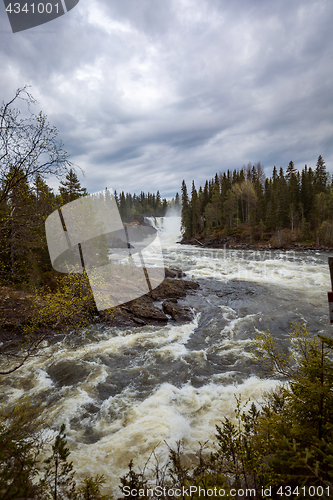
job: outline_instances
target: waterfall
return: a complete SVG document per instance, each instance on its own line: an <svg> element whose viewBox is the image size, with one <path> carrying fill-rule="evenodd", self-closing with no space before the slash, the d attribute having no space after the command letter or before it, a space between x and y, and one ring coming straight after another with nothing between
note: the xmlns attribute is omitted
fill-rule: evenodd
<svg viewBox="0 0 333 500"><path fill-rule="evenodd" d="M164 217L155 217L153 216L144 218L145 224L149 225L158 231L159 236L163 247L167 247L174 244L181 239L181 235L180 226L181 220L180 216L176 215L168 215L168 214Z"/></svg>

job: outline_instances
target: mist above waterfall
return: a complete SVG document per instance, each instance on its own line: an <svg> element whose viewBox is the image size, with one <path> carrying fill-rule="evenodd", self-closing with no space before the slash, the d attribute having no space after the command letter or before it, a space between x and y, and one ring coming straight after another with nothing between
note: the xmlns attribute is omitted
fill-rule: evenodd
<svg viewBox="0 0 333 500"><path fill-rule="evenodd" d="M180 224L181 226L181 210L177 207L173 206L168 208L166 215L163 217L156 217L152 216L144 218L145 223L148 224L157 230L161 243L162 247L167 247L176 243L182 238Z"/></svg>

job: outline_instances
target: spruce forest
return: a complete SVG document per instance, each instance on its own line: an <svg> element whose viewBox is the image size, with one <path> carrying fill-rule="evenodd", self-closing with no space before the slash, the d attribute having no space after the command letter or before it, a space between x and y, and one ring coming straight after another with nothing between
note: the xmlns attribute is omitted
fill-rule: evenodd
<svg viewBox="0 0 333 500"><path fill-rule="evenodd" d="M333 247L333 187L330 174L326 170L325 162L320 154L314 169L306 165L301 172L297 171L292 160L286 170L273 168L272 177L266 179L263 167L259 162L254 165L250 163L239 170L229 171L217 174L197 190L193 181L190 194L184 180L182 184L182 224L185 242L195 238L202 241L208 240L217 243L226 238L235 243L250 244L268 244L276 248L295 244Z"/></svg>

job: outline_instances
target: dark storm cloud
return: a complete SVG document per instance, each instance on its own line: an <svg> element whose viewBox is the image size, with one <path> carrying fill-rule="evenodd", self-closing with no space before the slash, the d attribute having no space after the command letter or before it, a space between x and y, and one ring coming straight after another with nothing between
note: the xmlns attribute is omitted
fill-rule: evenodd
<svg viewBox="0 0 333 500"><path fill-rule="evenodd" d="M106 186L125 191L160 190L164 196L173 196L179 189L183 178L201 183L221 170L239 168L250 161L262 161L270 176L273 165L286 167L291 158L300 169L306 163L313 166L319 154L323 156L329 169L333 171L333 99L333 36L331 28L333 17L333 4L330 0L314 1L285 1L173 0L156 2L152 0L80 0L79 4L69 13L41 27L12 35L5 16L0 16L1 99L8 100L16 88L28 83L31 92L38 101L37 112L40 108L57 128L73 161L85 170L84 184L91 191L102 189Z"/></svg>

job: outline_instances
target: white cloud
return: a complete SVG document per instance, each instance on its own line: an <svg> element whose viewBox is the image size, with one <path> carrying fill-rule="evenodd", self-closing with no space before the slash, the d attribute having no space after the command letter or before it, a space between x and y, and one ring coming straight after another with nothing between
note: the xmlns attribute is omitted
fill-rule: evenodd
<svg viewBox="0 0 333 500"><path fill-rule="evenodd" d="M148 0L81 0L78 6L67 15L49 24L55 33L43 33L38 29L15 34L1 32L0 62L2 68L1 97L7 101L19 85L30 84L32 93L39 101L39 107L59 129L59 134L72 157L87 173L84 181L91 192L109 186L121 191L161 190L162 195L173 196L184 177L188 183L193 179L199 184L220 170L238 168L249 161L262 161L270 175L273 165L286 167L291 159L299 166L315 164L318 155L322 154L329 169L333 170L332 115L333 45L331 24L333 5L329 0L314 2L309 0L281 1L277 3L258 0L253 2L218 0L173 0L169 2ZM1 19L0 29L6 30L5 19Z"/></svg>

